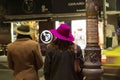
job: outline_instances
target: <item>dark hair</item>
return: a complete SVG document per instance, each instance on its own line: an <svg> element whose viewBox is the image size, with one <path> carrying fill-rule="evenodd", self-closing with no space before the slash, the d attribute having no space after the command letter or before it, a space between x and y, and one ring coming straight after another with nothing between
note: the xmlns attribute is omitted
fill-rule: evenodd
<svg viewBox="0 0 120 80"><path fill-rule="evenodd" d="M57 48L55 49L65 50L74 51L74 43L70 41L67 41L63 40L56 38L58 39L56 39L49 45L52 47Z"/></svg>
<svg viewBox="0 0 120 80"><path fill-rule="evenodd" d="M25 35L19 34L17 35L17 39L26 38L30 38L31 39L33 38L29 35Z"/></svg>

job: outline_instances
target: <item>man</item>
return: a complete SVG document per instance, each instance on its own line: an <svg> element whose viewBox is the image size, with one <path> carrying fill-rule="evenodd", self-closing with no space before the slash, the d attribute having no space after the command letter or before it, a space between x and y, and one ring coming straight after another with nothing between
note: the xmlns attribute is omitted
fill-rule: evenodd
<svg viewBox="0 0 120 80"><path fill-rule="evenodd" d="M34 31L34 30L27 25L21 25L20 27L16 27L15 30L15 31L17 34L17 40L14 42L7 45L7 52L8 64L9 68L13 70L14 72L14 80L39 80L38 74L38 70L43 66L43 61L41 52L40 48L39 43L33 40L32 39L30 35L35 32Z"/></svg>

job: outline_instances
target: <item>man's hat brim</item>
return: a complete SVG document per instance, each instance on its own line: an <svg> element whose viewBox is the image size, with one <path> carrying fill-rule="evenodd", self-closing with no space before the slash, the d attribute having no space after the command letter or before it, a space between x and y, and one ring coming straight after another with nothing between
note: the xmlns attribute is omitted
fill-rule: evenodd
<svg viewBox="0 0 120 80"><path fill-rule="evenodd" d="M14 31L19 34L25 35L29 35L34 33L36 31L33 29L31 27L29 32L26 32L18 30L18 27L14 27Z"/></svg>

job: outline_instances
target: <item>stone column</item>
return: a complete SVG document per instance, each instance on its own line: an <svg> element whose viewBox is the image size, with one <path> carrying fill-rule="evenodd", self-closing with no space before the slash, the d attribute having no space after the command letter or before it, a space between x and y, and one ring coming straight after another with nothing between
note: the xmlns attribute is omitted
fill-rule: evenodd
<svg viewBox="0 0 120 80"><path fill-rule="evenodd" d="M86 10L87 8L86 13L86 19L87 17L86 22L87 29L86 27L87 31L86 30L87 34L87 45L85 49L85 55L84 53L85 61L84 66L85 66L83 70L83 72L85 76L85 80L101 80L102 71L101 66L101 50L98 44L98 6L99 2L98 1L100 0L86 0Z"/></svg>

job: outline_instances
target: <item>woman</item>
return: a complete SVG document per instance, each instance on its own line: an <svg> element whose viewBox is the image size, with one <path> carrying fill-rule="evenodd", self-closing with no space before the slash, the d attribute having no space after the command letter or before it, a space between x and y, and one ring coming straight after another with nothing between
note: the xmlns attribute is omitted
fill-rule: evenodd
<svg viewBox="0 0 120 80"><path fill-rule="evenodd" d="M74 37L73 36L70 32L70 28L69 25L65 24L61 24L57 29L53 29L49 31L57 38L48 46L48 50L47 48L46 53L44 65L44 70L45 80L82 80L83 76L82 72L83 64L83 58L82 53L80 47L78 47L80 48L76 50L78 50L78 54L76 54L80 57L79 60L80 58L81 71L76 73L74 69L74 67L75 54L74 49L75 51L74 46L74 43L71 41L74 41Z"/></svg>
<svg viewBox="0 0 120 80"><path fill-rule="evenodd" d="M8 44L7 48L7 52L8 64L9 68L13 70L14 72L14 80L39 80L38 74L38 70L42 67L43 63L43 61L40 48L39 43L33 40L32 39L30 35L34 32L34 30L28 26L24 25L19 26L21 27L17 27L16 26L15 31L18 35L17 36L17 40L15 42Z"/></svg>

